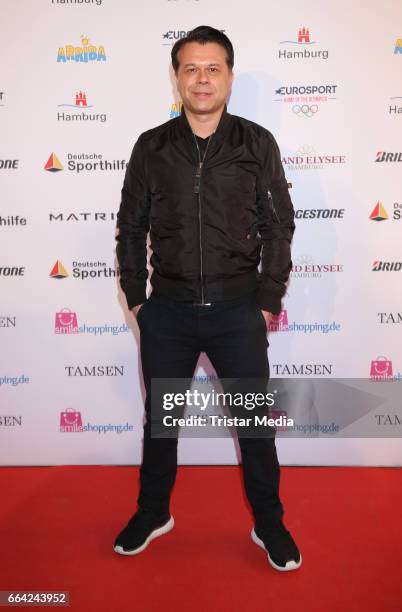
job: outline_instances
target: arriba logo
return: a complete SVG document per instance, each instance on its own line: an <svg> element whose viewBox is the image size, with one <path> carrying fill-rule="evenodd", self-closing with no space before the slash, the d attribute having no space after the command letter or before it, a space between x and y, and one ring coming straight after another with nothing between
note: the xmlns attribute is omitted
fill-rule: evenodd
<svg viewBox="0 0 402 612"><path fill-rule="evenodd" d="M377 151L375 162L401 162L402 160L402 152L389 152L379 151L378 153Z"/></svg>
<svg viewBox="0 0 402 612"><path fill-rule="evenodd" d="M97 47L93 45L89 45L89 38L86 36L81 36L82 47L79 46L67 45L65 47L59 48L57 56L57 62L66 63L70 61L83 63L94 62L106 62L106 56L104 46Z"/></svg>
<svg viewBox="0 0 402 612"><path fill-rule="evenodd" d="M303 26L298 31L297 40L287 40L279 42L282 45L295 45L299 48L296 51L287 49L279 50L278 55L278 59L328 59L328 50L324 50L310 49L309 47L316 44L316 41L310 39L310 28Z"/></svg>
<svg viewBox="0 0 402 612"><path fill-rule="evenodd" d="M58 107L65 107L74 108L77 112L73 113L65 112L57 112L57 121L73 121L77 122L96 121L103 123L106 122L107 116L105 113L100 114L98 113L88 113L87 110L94 106L88 104L86 92L78 91L75 95L75 103L68 104L68 103L58 105Z"/></svg>
<svg viewBox="0 0 402 612"><path fill-rule="evenodd" d="M174 103L171 105L170 112L170 119L176 118L177 117L181 115L183 104L182 102L177 102L179 103Z"/></svg>
<svg viewBox="0 0 402 612"><path fill-rule="evenodd" d="M273 99L276 102L282 102L286 104L291 104L292 111L298 116L311 118L317 113L322 103L335 100L335 94L337 89L337 85L317 85L296 85L282 86L274 91L277 97Z"/></svg>
<svg viewBox="0 0 402 612"><path fill-rule="evenodd" d="M304 145L296 151L294 155L282 157L282 164L288 169L293 171L304 170L320 170L329 166L343 164L346 162L345 155L333 154L319 155L313 148L308 145Z"/></svg>
<svg viewBox="0 0 402 612"><path fill-rule="evenodd" d="M378 272L382 272L389 271L398 272L402 270L402 262L390 262L377 260L373 262L372 272L373 271Z"/></svg>
<svg viewBox="0 0 402 612"><path fill-rule="evenodd" d="M59 279L67 278L68 274L62 263L58 260L57 260L50 273L50 277L52 278Z"/></svg>
<svg viewBox="0 0 402 612"><path fill-rule="evenodd" d="M381 202L377 202L377 203L372 211L370 215L370 219L376 221L381 221L386 220L388 219L388 215L382 203Z"/></svg>

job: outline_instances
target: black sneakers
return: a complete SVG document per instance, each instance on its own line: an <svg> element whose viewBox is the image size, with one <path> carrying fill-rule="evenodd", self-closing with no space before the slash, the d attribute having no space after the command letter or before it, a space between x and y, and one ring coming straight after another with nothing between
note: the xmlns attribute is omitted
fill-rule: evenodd
<svg viewBox="0 0 402 612"><path fill-rule="evenodd" d="M117 537L114 544L114 552L125 555L134 555L143 551L153 539L169 532L174 527L174 518L168 514L158 515L150 511L139 509L133 516Z"/></svg>
<svg viewBox="0 0 402 612"><path fill-rule="evenodd" d="M252 529L251 533L251 537L254 543L255 543L266 551L268 555L268 561L276 570L283 571L288 571L297 569L301 566L302 558L300 553L291 535L282 522L272 526L261 529L257 528Z"/></svg>

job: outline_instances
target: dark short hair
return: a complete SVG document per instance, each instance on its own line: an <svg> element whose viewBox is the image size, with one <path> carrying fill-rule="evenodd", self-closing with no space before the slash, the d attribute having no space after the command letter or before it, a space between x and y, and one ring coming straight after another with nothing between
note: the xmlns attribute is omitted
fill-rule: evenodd
<svg viewBox="0 0 402 612"><path fill-rule="evenodd" d="M209 26L199 26L189 32L186 37L179 39L174 45L171 52L172 65L175 73L177 72L179 65L178 54L181 48L186 44L192 42L196 42L201 44L212 43L216 43L222 46L226 52L226 59L229 70L232 70L234 65L234 52L232 44L228 37L221 31Z"/></svg>

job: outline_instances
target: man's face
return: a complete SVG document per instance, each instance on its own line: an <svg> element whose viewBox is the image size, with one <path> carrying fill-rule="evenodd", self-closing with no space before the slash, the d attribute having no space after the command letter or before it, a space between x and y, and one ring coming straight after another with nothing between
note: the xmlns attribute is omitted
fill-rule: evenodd
<svg viewBox="0 0 402 612"><path fill-rule="evenodd" d="M176 76L177 87L185 108L195 114L206 114L215 112L222 108L228 97L233 79L233 74L227 65L225 48L216 43L209 43L203 44L192 42L184 45L178 53L179 67Z"/></svg>

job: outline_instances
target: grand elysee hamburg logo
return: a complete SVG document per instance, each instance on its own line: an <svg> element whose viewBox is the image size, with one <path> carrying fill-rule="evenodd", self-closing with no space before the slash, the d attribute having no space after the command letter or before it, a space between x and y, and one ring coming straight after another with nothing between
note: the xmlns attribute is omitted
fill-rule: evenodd
<svg viewBox="0 0 402 612"><path fill-rule="evenodd" d="M317 45L317 41L311 39L309 27L303 26L298 29L297 37L295 39L280 41L279 45L284 46L279 49L278 54L278 59L320 59L324 60L328 59L329 52L325 49L319 49L314 45Z"/></svg>
<svg viewBox="0 0 402 612"><path fill-rule="evenodd" d="M104 46L96 46L92 44L87 36L81 35L81 46L77 46L69 44L59 48L57 54L57 63L63 63L74 62L78 63L101 62L106 62L107 59Z"/></svg>

